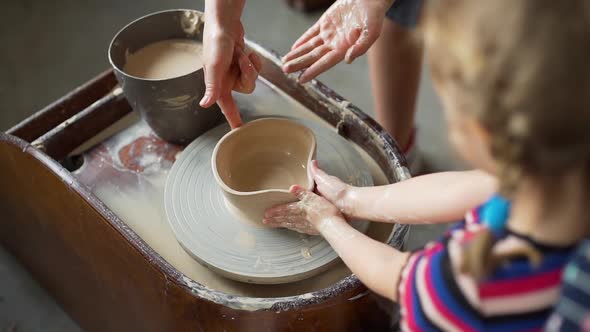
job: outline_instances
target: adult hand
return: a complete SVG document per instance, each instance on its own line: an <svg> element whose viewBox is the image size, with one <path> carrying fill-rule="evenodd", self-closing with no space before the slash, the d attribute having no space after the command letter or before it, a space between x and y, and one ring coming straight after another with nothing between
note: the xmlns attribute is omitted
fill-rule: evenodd
<svg viewBox="0 0 590 332"><path fill-rule="evenodd" d="M233 3L210 0L206 2L205 13L206 22L203 35L203 59L206 89L205 94L199 104L203 107L209 107L217 102L231 127L235 128L241 126L241 119L238 108L231 94L232 90L244 93L251 93L255 87L255 82L261 67L261 62L257 55L246 50L244 39L244 30L240 18L243 7L243 1L237 1Z"/></svg>
<svg viewBox="0 0 590 332"><path fill-rule="evenodd" d="M267 210L263 223L271 227L284 227L302 233L313 235L318 235L322 222L332 219L336 217L342 218L340 211L326 199L297 185L290 187L290 192L298 198L298 202L275 207Z"/></svg>
<svg viewBox="0 0 590 332"><path fill-rule="evenodd" d="M302 74L299 79L301 83L305 83L345 59L348 64L356 58L366 52L379 36L386 11L392 4L394 0L338 0L322 15L320 19L295 42L290 51L283 59L284 64L283 69L287 74L307 68Z"/></svg>

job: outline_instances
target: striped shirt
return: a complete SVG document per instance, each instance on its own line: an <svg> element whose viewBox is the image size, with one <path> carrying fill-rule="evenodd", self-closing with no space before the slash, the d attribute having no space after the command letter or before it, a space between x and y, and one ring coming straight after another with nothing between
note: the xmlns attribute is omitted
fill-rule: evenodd
<svg viewBox="0 0 590 332"><path fill-rule="evenodd" d="M512 252L522 246L531 246L543 255L539 265L533 267L526 258L514 258L498 267L485 279L479 281L467 274L461 273L459 268L464 244L485 227L478 217L485 205L467 214L466 219L449 231L438 241L427 245L423 250L413 253L403 271L399 286L399 298L401 310L401 330L409 331L537 331L542 329L560 292L561 273L573 250L571 247L558 247L541 244L527 237L508 230L502 234L494 245L493 252L499 254Z"/></svg>
<svg viewBox="0 0 590 332"><path fill-rule="evenodd" d="M579 247L564 272L562 290L561 295L549 320L546 326L546 331L590 331L590 240L585 240Z"/></svg>

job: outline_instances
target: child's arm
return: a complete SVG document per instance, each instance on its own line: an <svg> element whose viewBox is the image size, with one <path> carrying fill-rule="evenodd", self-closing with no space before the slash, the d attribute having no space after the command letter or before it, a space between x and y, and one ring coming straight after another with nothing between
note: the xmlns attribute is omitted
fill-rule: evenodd
<svg viewBox="0 0 590 332"><path fill-rule="evenodd" d="M409 255L408 253L403 253L383 243L374 240L359 232L348 224L336 207L329 203L326 199L315 194L304 190L300 187L294 185L290 191L300 199L300 204L286 212L282 217L287 218L292 217L295 223L307 223L320 232L354 274L369 288L381 295L393 300L397 299L397 285L403 268ZM272 219L266 222L271 226L282 227L284 222L275 223ZM303 215L303 219L298 218Z"/></svg>
<svg viewBox="0 0 590 332"><path fill-rule="evenodd" d="M464 213L483 203L497 191L497 183L495 178L481 171L444 172L421 176L390 185L374 187L355 187L345 184L337 178L329 175L319 169L315 161L311 170L319 193L336 206L346 215L355 218L384 222L396 222L408 224L449 222L459 220L464 217Z"/></svg>

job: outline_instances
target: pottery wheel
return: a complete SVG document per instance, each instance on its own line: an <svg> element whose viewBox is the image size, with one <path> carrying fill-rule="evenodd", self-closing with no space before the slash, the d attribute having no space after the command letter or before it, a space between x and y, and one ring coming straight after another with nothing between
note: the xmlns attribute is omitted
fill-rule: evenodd
<svg viewBox="0 0 590 332"><path fill-rule="evenodd" d="M339 257L321 236L309 236L285 229L267 228L259 221L247 220L227 202L214 178L210 160L215 146L219 139L230 130L225 124L211 130L197 138L182 152L169 173L164 194L166 215L169 223L178 241L191 256L207 267L229 278L250 283L275 284L301 280L326 270ZM320 166L326 171L355 186L372 186L373 182L369 169L353 146L343 138L331 131L309 121L294 119L304 124L314 132L317 142L317 156ZM364 221L352 221L353 226L364 233L369 224Z"/></svg>

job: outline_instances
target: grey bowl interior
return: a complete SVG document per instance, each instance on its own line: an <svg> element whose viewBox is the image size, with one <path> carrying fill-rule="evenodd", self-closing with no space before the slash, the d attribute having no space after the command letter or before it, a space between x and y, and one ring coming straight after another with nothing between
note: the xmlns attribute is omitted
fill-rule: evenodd
<svg viewBox="0 0 590 332"><path fill-rule="evenodd" d="M137 19L127 25L116 34L111 43L109 49L109 59L112 65L118 70L122 72L126 62L126 56L151 43L168 39L184 38L198 41L202 41L202 35L204 23L201 13L195 10L181 9L177 9L153 13Z"/></svg>
<svg viewBox="0 0 590 332"><path fill-rule="evenodd" d="M204 73L202 68L177 77L157 79L147 79L131 76L124 72L125 64L129 55L150 44L168 39L188 39L202 42L202 34L204 23L201 13L197 11L179 9L154 13L140 18L127 25L114 37L109 49L109 59L125 95L134 110L138 111L157 135L170 142L181 144L186 144L208 130L221 123L224 118L218 107L214 105L208 109L204 109L198 104L205 92Z"/></svg>

